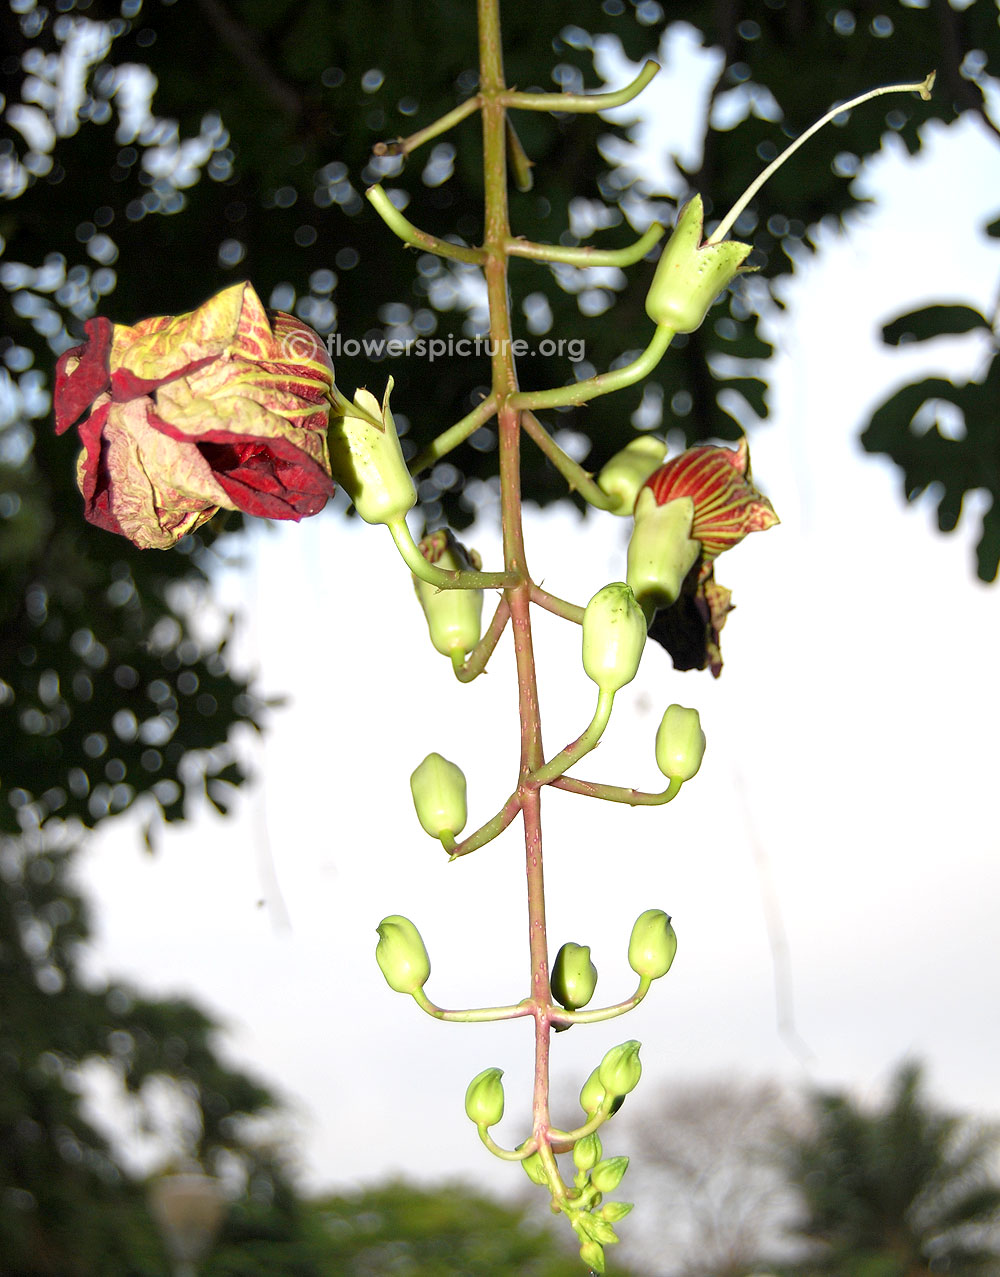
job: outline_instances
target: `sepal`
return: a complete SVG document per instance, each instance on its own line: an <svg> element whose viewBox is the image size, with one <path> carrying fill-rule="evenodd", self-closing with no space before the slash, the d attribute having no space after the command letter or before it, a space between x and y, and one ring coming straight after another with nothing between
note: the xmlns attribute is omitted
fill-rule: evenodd
<svg viewBox="0 0 1000 1277"><path fill-rule="evenodd" d="M332 473L351 498L361 518L371 524L389 524L400 518L417 503L417 494L403 456L389 404L394 381L389 377L381 406L366 388L355 391L355 404L359 412L348 412L331 422L328 438Z"/></svg>
<svg viewBox="0 0 1000 1277"><path fill-rule="evenodd" d="M662 252L646 301L647 314L658 325L664 325L679 333L691 333L701 326L709 309L718 296L739 273L748 269L744 263L753 246L736 241L725 241L710 245L702 243L704 211L701 196L696 194L681 210L673 232Z"/></svg>

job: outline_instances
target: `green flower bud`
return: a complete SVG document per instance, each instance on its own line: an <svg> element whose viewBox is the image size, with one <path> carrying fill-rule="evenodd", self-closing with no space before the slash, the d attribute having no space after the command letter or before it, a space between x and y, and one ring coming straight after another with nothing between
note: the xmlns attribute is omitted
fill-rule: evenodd
<svg viewBox="0 0 1000 1277"><path fill-rule="evenodd" d="M502 1119L504 1111L504 1093L501 1080L503 1073L501 1069L493 1067L483 1070L471 1081L467 1089L465 1099L465 1109L468 1116L478 1127L489 1127L495 1125Z"/></svg>
<svg viewBox="0 0 1000 1277"><path fill-rule="evenodd" d="M603 1205L599 1213L601 1218L612 1224L618 1222L626 1216L633 1208L634 1203L618 1202L610 1202Z"/></svg>
<svg viewBox="0 0 1000 1277"><path fill-rule="evenodd" d="M618 495L622 500L614 512L625 517L631 514L641 488L663 461L667 450L666 443L652 435L645 434L637 437L611 458L597 475L597 485L609 496Z"/></svg>
<svg viewBox="0 0 1000 1277"><path fill-rule="evenodd" d="M657 732L655 746L656 761L661 772L671 780L687 781L694 777L700 768L706 745L706 738L701 728L699 711L674 704L667 707Z"/></svg>
<svg viewBox="0 0 1000 1277"><path fill-rule="evenodd" d="M602 1275L606 1272L606 1267L603 1247L597 1241L587 1240L582 1243L579 1250L581 1261L595 1273Z"/></svg>
<svg viewBox="0 0 1000 1277"><path fill-rule="evenodd" d="M436 839L446 833L457 836L465 826L467 819L466 780L460 768L437 753L430 753L410 776L410 787L418 820L426 833Z"/></svg>
<svg viewBox="0 0 1000 1277"><path fill-rule="evenodd" d="M583 1110L590 1118L594 1115L604 1099L606 1092L599 1078L600 1066L593 1070L585 1083L580 1094L580 1103ZM614 1098L608 1111L608 1117L613 1116L620 1108L624 1100L624 1094Z"/></svg>
<svg viewBox="0 0 1000 1277"><path fill-rule="evenodd" d="M377 928L379 939L376 949L376 959L389 986L396 992L413 994L425 984L430 975L430 961L419 931L409 919L399 915L385 917Z"/></svg>
<svg viewBox="0 0 1000 1277"><path fill-rule="evenodd" d="M441 589L414 576L415 590L427 622L433 647L443 655L449 656L456 652L462 655L472 650L480 640L483 591L478 589ZM466 550L447 529L443 529L430 534L419 542L420 551L426 561L443 569L456 571L482 568L479 556Z"/></svg>
<svg viewBox="0 0 1000 1277"><path fill-rule="evenodd" d="M702 324L711 305L741 270L748 270L743 264L752 246L735 241L702 245L704 209L700 195L695 195L681 210L674 230L662 252L646 302L647 313L656 324L665 324L678 333L692 333Z"/></svg>
<svg viewBox="0 0 1000 1277"><path fill-rule="evenodd" d="M628 952L629 965L637 974L650 980L662 977L670 968L676 952L677 940L669 915L658 909L648 909L637 918L632 930Z"/></svg>
<svg viewBox="0 0 1000 1277"><path fill-rule="evenodd" d="M590 959L590 947L567 942L559 949L552 968L551 987L554 996L559 1003L568 1010L576 1010L586 1005L593 997L598 977L597 969Z"/></svg>
<svg viewBox="0 0 1000 1277"><path fill-rule="evenodd" d="M645 641L647 628L646 620L629 586L622 582L615 582L605 586L595 594L586 607L582 624L583 662L586 673L603 692L612 694L631 681L637 672Z"/></svg>
<svg viewBox="0 0 1000 1277"><path fill-rule="evenodd" d="M389 398L394 383L390 376L381 407L369 390L357 389L354 403L369 416L346 414L331 421L328 437L332 475L352 499L360 517L370 524L388 524L401 517L416 504L417 494L403 456L389 405ZM380 429L367 416L382 422Z"/></svg>
<svg viewBox="0 0 1000 1277"><path fill-rule="evenodd" d="M603 1160L592 1169L590 1177L591 1184L601 1193L613 1192L618 1186L626 1171L630 1160L624 1156L617 1156Z"/></svg>
<svg viewBox="0 0 1000 1277"><path fill-rule="evenodd" d="M548 1186L548 1179L545 1168L539 1153L535 1151L521 1162L522 1167L530 1180L536 1184L542 1186Z"/></svg>
<svg viewBox="0 0 1000 1277"><path fill-rule="evenodd" d="M607 1093L614 1097L625 1096L635 1088L641 1076L641 1065L638 1056L641 1043L636 1040L631 1040L612 1048L606 1053L598 1070L599 1083Z"/></svg>
<svg viewBox="0 0 1000 1277"><path fill-rule="evenodd" d="M598 1134L594 1132L577 1140L573 1148L573 1161L579 1171L590 1171L602 1158L602 1146Z"/></svg>
<svg viewBox="0 0 1000 1277"><path fill-rule="evenodd" d="M653 490L646 486L640 492L635 507L635 522L627 553L627 580L644 612L650 619L657 608L669 607L678 599L685 578L698 559L701 549L700 542L691 538L695 510L694 501L690 496L676 498L658 506Z"/></svg>

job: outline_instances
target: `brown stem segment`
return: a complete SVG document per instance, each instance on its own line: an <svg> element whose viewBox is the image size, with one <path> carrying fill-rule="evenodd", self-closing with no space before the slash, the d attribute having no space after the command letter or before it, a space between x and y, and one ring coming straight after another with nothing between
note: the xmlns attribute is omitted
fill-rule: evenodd
<svg viewBox="0 0 1000 1277"><path fill-rule="evenodd" d="M528 778L543 762L540 718L530 620L531 584L525 557L521 516L520 469L520 413L508 402L518 389L511 344L511 323L507 276L507 257L510 238L507 191L506 108L498 0L477 0L479 29L480 91L484 143L485 199L484 270L488 293L492 347L492 389L498 405L501 499L505 571L517 575L518 583L504 589L511 615L518 678L521 746L519 793L525 840L532 1006L535 1020L535 1068L532 1130L546 1166L552 1161L548 1143L548 1085L551 1000L545 915L539 787Z"/></svg>

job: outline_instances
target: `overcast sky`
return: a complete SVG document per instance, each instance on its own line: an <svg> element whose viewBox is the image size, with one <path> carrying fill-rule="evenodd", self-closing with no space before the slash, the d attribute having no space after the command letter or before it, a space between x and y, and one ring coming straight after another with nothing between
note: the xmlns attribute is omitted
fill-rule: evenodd
<svg viewBox="0 0 1000 1277"><path fill-rule="evenodd" d="M634 982L625 957L632 920L651 905L672 913L681 946L673 969L632 1016L557 1036L552 1054L556 1121L574 1124L576 1090L609 1045L637 1036L646 1074L630 1106L654 1113L658 1087L723 1071L849 1086L873 1096L902 1055L927 1061L933 1093L951 1105L1000 1114L998 986L995 915L1000 875L996 813L997 589L975 581L972 530L939 536L928 501L905 508L895 468L862 454L856 436L869 408L894 387L922 374L974 375L986 349L964 340L890 351L877 343L879 324L928 298L966 299L990 308L1000 273L1000 246L975 234L995 208L1000 166L996 144L971 122L950 130L928 125L929 144L916 162L890 147L863 179L880 201L795 278L775 338L771 418L750 439L755 478L783 519L779 528L749 538L716 565L737 606L723 633L724 675L679 674L652 644L600 747L574 774L615 783L659 788L651 743L662 711L672 700L699 707L710 745L702 771L670 807L635 811L549 790L544 805L550 944L590 943L600 976L595 1004L626 997ZM408 774L431 749L459 763L468 775L471 829L495 812L516 778L517 722L509 634L482 679L462 687L430 647L409 579L386 532L329 516L252 533L242 567L219 575L218 598L245 611L239 650L267 691L291 697L252 756L260 779L227 822L205 815L165 837L156 858L146 856L129 821L105 822L84 858L82 880L97 909L91 969L129 976L151 991L192 994L228 1024L227 1050L287 1096L298 1117L302 1166L309 1186L345 1186L400 1170L414 1177L464 1173L497 1191L521 1186L522 1172L489 1158L462 1110L467 1081L489 1064L504 1068L508 1112L496 1136L510 1147L529 1133L532 1038L528 1024L438 1025L386 986L373 960L378 920L399 911L418 923L432 957L430 996L446 1007L516 1001L529 991L521 827L453 866L417 826L409 798ZM626 520L557 510L527 516L529 566L554 592L581 602L625 572ZM590 721L594 691L579 665L579 630L539 613L536 636L547 754L557 751ZM775 1020L776 975L764 902L782 918L801 1049L795 1053ZM491 567L499 562L499 530L490 522L465 537Z"/></svg>

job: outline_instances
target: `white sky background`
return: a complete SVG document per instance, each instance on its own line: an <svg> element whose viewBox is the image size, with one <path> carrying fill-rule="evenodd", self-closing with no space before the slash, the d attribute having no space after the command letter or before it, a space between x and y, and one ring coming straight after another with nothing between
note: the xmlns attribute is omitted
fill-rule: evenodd
<svg viewBox="0 0 1000 1277"><path fill-rule="evenodd" d="M1000 247L977 235L1000 191L1000 151L973 122L949 130L928 125L928 146L915 162L897 146L868 168L863 184L880 202L857 218L848 238L825 234L822 251L789 285L770 369L772 419L751 437L755 477L783 524L724 555L716 571L738 604L723 634L723 678L673 672L667 654L651 643L636 681L621 693L604 743L573 774L659 789L651 742L662 711L673 700L699 707L710 745L701 773L668 808L634 810L546 790L544 816L551 953L566 939L590 944L601 976L594 1005L621 999L635 986L625 955L633 919L651 905L672 913L681 944L674 968L633 1015L556 1036L553 1051L554 1120L574 1125L578 1086L610 1045L637 1036L646 1073L628 1108L654 1115L658 1087L721 1071L842 1085L875 1094L893 1065L908 1052L928 1062L933 1094L953 1107L1000 1113L998 977L995 932L1000 863L995 811L998 591L975 581L971 528L939 536L929 502L905 508L892 464L862 455L857 433L871 405L918 374L973 375L986 350L956 339L890 351L876 340L880 323L928 299L967 299L989 309L1000 272ZM399 1171L414 1177L468 1176L497 1192L526 1185L522 1172L488 1156L462 1109L467 1081L488 1064L504 1067L508 1114L494 1135L510 1147L528 1134L532 1056L530 1024L438 1025L386 986L373 958L378 920L399 911L417 922L432 957L429 996L446 1007L514 1002L529 991L521 827L453 866L418 827L409 799L408 773L432 749L461 764L469 780L470 831L500 807L516 780L517 725L509 632L482 679L462 687L430 646L409 579L386 532L331 516L254 530L242 568L220 574L219 598L246 611L239 649L267 691L291 696L253 757L261 783L242 797L233 820L204 816L168 836L150 859L128 821L104 825L85 856L81 883L96 906L92 969L128 976L149 992L190 994L228 1024L227 1051L291 1100L298 1115L301 1161L309 1187L346 1187ZM626 520L557 510L527 513L529 565L551 590L580 602L625 571ZM545 752L553 754L588 723L596 699L579 663L579 630L536 611ZM781 906L800 1034L813 1056L804 1068L779 1033L762 882ZM496 565L500 533L491 523L462 538Z"/></svg>

